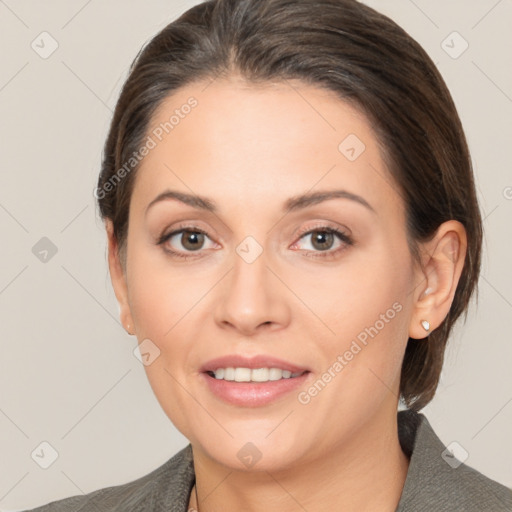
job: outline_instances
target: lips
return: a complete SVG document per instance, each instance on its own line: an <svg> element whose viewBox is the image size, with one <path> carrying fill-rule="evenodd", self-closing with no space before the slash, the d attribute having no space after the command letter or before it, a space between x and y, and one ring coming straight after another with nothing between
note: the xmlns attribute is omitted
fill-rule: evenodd
<svg viewBox="0 0 512 512"><path fill-rule="evenodd" d="M255 356L250 358L237 355L231 355L210 360L201 367L200 377L208 392L224 402L241 407L258 407L270 404L287 395L289 395L305 383L311 375L309 368L281 359L265 355ZM282 378L259 382L252 380L247 381L227 380L223 378L226 369L231 373L243 369L243 373L251 372L255 374L254 370L265 369L279 369Z"/></svg>

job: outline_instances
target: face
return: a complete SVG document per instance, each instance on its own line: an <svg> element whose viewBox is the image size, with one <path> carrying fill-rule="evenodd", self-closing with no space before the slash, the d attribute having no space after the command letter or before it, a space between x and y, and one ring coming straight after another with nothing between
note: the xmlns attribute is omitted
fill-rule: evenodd
<svg viewBox="0 0 512 512"><path fill-rule="evenodd" d="M296 82L269 86L248 86L234 80L187 86L164 101L153 118L148 134L156 144L142 160L135 182L130 206L123 315L128 318L148 355L145 370L157 399L172 422L189 439L197 452L225 466L242 469L258 458L257 469L283 469L358 443L365 433L372 436L396 414L401 363L410 330L412 294L418 280L406 240L404 204L383 161L377 141L367 119L332 93ZM182 114L169 133L158 129L179 109ZM198 103L192 108L181 109L192 96Z"/></svg>

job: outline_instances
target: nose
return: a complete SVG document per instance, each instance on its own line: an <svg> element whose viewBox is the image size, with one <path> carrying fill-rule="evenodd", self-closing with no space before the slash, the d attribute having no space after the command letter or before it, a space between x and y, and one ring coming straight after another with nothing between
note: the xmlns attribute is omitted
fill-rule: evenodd
<svg viewBox="0 0 512 512"><path fill-rule="evenodd" d="M265 251L250 263L237 253L234 254L233 267L219 285L218 301L215 310L215 321L221 328L234 330L245 336L252 336L263 330L277 330L287 326L290 320L290 310L288 302L290 293L275 271L269 267Z"/></svg>

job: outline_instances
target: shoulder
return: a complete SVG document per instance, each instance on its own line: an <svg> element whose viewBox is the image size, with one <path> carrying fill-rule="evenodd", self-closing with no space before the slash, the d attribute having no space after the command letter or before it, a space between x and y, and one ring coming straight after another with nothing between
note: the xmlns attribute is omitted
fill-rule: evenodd
<svg viewBox="0 0 512 512"><path fill-rule="evenodd" d="M424 415L411 411L399 412L399 436L405 452L410 451L410 463L406 480L397 512L419 512L435 510L441 512L463 511L468 512L512 512L512 490L486 476L457 459L457 454L449 444L447 448L439 438Z"/></svg>
<svg viewBox="0 0 512 512"><path fill-rule="evenodd" d="M147 475L127 483L120 485L103 488L84 495L78 495L51 502L45 505L23 512L86 512L90 511L113 512L172 511L185 511L187 506L190 493L194 480L194 473L191 444L189 444L170 459Z"/></svg>

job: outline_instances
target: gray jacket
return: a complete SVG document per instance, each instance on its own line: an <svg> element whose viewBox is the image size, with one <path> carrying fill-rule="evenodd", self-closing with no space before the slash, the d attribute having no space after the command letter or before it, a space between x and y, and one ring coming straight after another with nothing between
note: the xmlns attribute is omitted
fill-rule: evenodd
<svg viewBox="0 0 512 512"><path fill-rule="evenodd" d="M402 495L396 512L512 512L512 490L488 478L465 464L459 464L437 436L423 414L410 411L399 411L398 416L399 439L403 450L411 459ZM104 488L87 494L61 499L27 512L186 512L192 487L195 479L191 445L189 444L161 466L145 476L125 484Z"/></svg>

